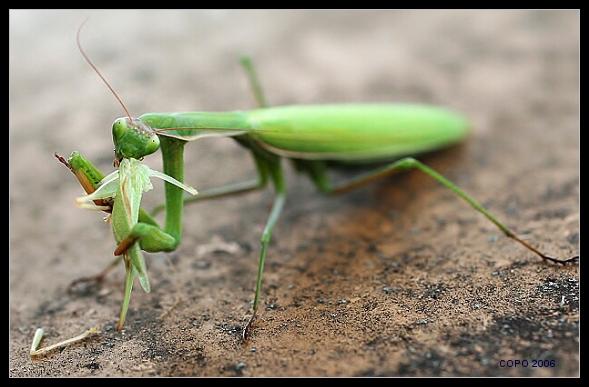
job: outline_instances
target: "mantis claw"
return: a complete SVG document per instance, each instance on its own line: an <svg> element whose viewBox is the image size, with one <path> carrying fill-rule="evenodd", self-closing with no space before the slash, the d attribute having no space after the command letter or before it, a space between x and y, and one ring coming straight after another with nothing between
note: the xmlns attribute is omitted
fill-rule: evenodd
<svg viewBox="0 0 589 387"><path fill-rule="evenodd" d="M548 256L544 255L541 255L541 258L546 261L552 262L554 264L564 266L575 265L579 263L579 256L577 255L565 260L562 260Z"/></svg>
<svg viewBox="0 0 589 387"><path fill-rule="evenodd" d="M249 339L251 329L256 318L256 313L254 312L244 327L242 331L241 337L243 342L245 342Z"/></svg>

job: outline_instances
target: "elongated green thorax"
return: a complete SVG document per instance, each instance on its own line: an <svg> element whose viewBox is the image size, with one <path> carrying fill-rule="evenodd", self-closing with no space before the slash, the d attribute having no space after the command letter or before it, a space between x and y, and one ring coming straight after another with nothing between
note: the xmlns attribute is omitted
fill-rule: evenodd
<svg viewBox="0 0 589 387"><path fill-rule="evenodd" d="M185 141L191 141L206 137L222 137L233 136L256 130L250 124L247 117L247 112L237 111L231 112L185 112L163 113L149 113L141 115L138 119L154 129L162 136L171 137Z"/></svg>

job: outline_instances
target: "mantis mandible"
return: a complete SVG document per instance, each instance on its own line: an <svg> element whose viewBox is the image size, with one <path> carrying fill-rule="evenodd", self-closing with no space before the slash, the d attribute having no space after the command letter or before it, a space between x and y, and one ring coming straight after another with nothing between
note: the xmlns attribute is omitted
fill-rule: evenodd
<svg viewBox="0 0 589 387"><path fill-rule="evenodd" d="M55 155L74 172L88 194L76 200L80 206L108 212L117 244L115 255L123 258L127 272L125 291L117 330L123 326L129 303L134 277L138 276L144 290L149 291L150 287L141 250L152 252L175 250L182 240L182 210L188 202L244 193L264 188L270 181L275 191L275 198L261 238L258 268L251 316L242 333L245 340L255 319L259 305L267 248L274 228L286 201L287 191L282 165L283 159L292 162L297 171L308 175L319 191L326 194L341 194L401 170L418 169L450 189L493 223L507 236L536 254L543 260L558 264L572 264L578 262L578 256L563 260L547 256L520 238L500 222L481 205L450 181L411 156L421 153L441 149L462 141L468 133L470 123L461 115L439 107L414 104L357 104L301 105L268 107L251 61L243 57L242 62L260 108L248 111L210 112L148 113L133 119L115 92L84 52L80 43L80 27L77 38L78 47L86 60L112 92L126 112L126 116L115 121L112 128L116 171L106 177L95 167L76 152L67 160ZM184 184L183 150L186 143L209 136L232 137L237 143L250 151L257 169L258 179L228 185L204 191L192 198L184 198L183 189L195 195L197 191ZM389 163L338 186L332 185L327 177L329 162L352 164ZM142 193L151 188L150 176L165 179L165 205L156 208L151 215L139 207ZM140 162L146 156L158 150L162 152L164 173L151 170ZM165 208L165 227L161 228L152 216Z"/></svg>

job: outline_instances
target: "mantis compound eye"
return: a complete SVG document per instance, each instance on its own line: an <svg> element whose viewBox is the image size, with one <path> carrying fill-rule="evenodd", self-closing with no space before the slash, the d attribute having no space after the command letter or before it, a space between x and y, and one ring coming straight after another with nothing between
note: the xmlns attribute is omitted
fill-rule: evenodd
<svg viewBox="0 0 589 387"><path fill-rule="evenodd" d="M145 155L147 155L151 154L155 152L159 149L160 145L160 141L158 136L154 134L152 134L149 139L145 145Z"/></svg>
<svg viewBox="0 0 589 387"><path fill-rule="evenodd" d="M112 130L113 138L113 142L116 144L121 141L121 140L125 135L128 131L129 124L128 123L128 119L124 118L118 118L113 124Z"/></svg>

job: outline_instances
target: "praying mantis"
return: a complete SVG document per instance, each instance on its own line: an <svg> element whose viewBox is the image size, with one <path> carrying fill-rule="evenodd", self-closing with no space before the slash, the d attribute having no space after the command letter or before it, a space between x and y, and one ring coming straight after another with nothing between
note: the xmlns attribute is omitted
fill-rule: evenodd
<svg viewBox="0 0 589 387"><path fill-rule="evenodd" d="M126 116L115 121L112 128L116 171L106 176L76 151L68 160L57 156L77 177L87 194L75 200L80 207L107 211L117 245L114 254L124 261L126 272L125 290L117 330L124 326L134 280L138 276L141 287L149 293L150 286L142 252L174 251L181 243L183 206L190 202L246 193L272 185L275 192L274 202L261 236L257 275L251 317L241 333L244 339L248 337L259 307L265 261L271 236L286 201L287 191L282 162L289 159L297 171L308 176L320 192L327 194L341 194L402 170L418 169L450 189L493 223L507 236L536 254L543 260L558 264L577 263L578 256L563 260L547 256L523 240L500 222L481 205L450 181L412 156L450 146L464 140L468 134L470 123L462 115L439 107L414 104L352 104L268 106L252 63L247 57L241 60L260 108L248 111L212 112L149 113L133 118L117 95L82 50L78 31L78 45L81 53L122 105ZM184 183L183 151L185 144L204 137L230 137L250 151L258 174L257 179L240 182L199 192ZM330 182L327 173L331 162L347 165L376 163L381 166L336 187ZM150 177L165 179L165 203L149 214L140 207L141 195L151 188ZM163 173L154 171L142 163L143 158L159 150L163 153ZM165 227L160 227L154 219L154 214L165 209ZM197 196L184 198L183 190Z"/></svg>

